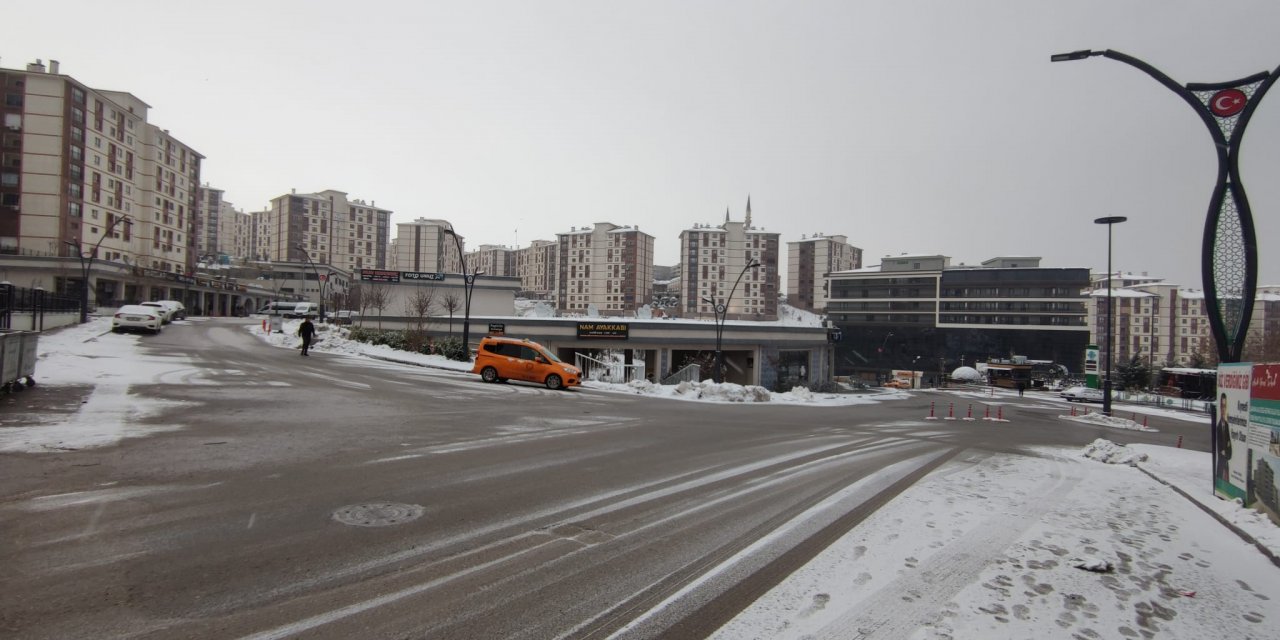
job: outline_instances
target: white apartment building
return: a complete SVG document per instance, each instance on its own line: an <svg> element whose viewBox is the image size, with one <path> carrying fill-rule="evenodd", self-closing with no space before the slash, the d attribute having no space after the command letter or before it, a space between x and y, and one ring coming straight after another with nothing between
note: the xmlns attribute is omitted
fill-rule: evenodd
<svg viewBox="0 0 1280 640"><path fill-rule="evenodd" d="M848 244L846 236L816 234L810 237L803 234L801 240L788 242L788 283L787 290L788 302L791 306L821 313L825 310L828 297L825 274L862 268L862 249Z"/></svg>
<svg viewBox="0 0 1280 640"><path fill-rule="evenodd" d="M453 229L453 225L447 220L419 218L411 222L396 224L396 236L391 245L392 263L394 269L401 271L439 273L462 273L462 259L460 253L465 255L465 237L459 236L455 237L446 231Z"/></svg>
<svg viewBox="0 0 1280 640"><path fill-rule="evenodd" d="M148 105L128 92L96 90L60 72L59 63L35 61L24 70L0 69L0 122L0 254L77 258L92 251L97 259L167 274L190 274L195 262L194 226L202 156L173 135L148 121ZM111 299L121 293L110 289L120 283L99 280L90 272L92 299ZM64 293L78 291L80 276L77 268L55 278L55 288Z"/></svg>
<svg viewBox="0 0 1280 640"><path fill-rule="evenodd" d="M197 201L198 205L195 226L196 255L198 260L219 255L240 259L250 256L251 224L250 216L239 211L224 197L224 191L206 184L199 188Z"/></svg>
<svg viewBox="0 0 1280 640"><path fill-rule="evenodd" d="M528 297L543 299L549 298L556 289L555 278L557 274L557 265L556 252L559 246L557 242L548 240L534 240L530 245L516 252L516 275L521 278L522 294Z"/></svg>
<svg viewBox="0 0 1280 640"><path fill-rule="evenodd" d="M584 229L571 228L570 232L557 234L556 305L560 311L570 313L586 313L593 307L603 315L633 312L650 301L652 296L654 237L635 228L603 222Z"/></svg>
<svg viewBox="0 0 1280 640"><path fill-rule="evenodd" d="M481 245L476 251L467 253L467 262L470 268L487 275L494 276L517 276L517 251L508 247L500 245Z"/></svg>
<svg viewBox="0 0 1280 640"><path fill-rule="evenodd" d="M1158 278L1142 275L1116 273L1112 280L1111 299L1115 308L1112 347L1115 366L1127 364L1135 356L1153 368L1190 366L1197 357L1211 365L1217 362L1217 347L1212 335L1203 290L1163 282ZM1260 348L1269 337L1274 340L1280 325L1280 297L1266 287L1260 287L1255 302L1249 330L1251 337L1245 348ZM1093 277L1094 285L1090 293L1089 319L1092 343L1105 347L1107 326L1107 275L1103 274Z"/></svg>
<svg viewBox="0 0 1280 640"><path fill-rule="evenodd" d="M750 203L748 199L745 221L730 221L728 210L723 224L716 226L699 224L680 233L681 274L680 285L680 307L685 316L715 318L717 305L726 303L726 317L732 319L776 320L778 316L779 270L779 234L752 227Z"/></svg>
<svg viewBox="0 0 1280 640"><path fill-rule="evenodd" d="M268 210L254 214L255 258L261 260L297 262L313 261L320 264L329 264L354 274L363 268L378 269L386 268L391 211L379 208L362 200L348 200L346 192L326 190L317 193L299 194L295 191L273 199Z"/></svg>

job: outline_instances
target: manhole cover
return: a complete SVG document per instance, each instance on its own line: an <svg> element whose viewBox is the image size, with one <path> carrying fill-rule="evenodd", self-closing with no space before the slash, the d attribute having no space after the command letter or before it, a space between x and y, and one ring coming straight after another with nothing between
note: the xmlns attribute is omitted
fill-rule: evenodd
<svg viewBox="0 0 1280 640"><path fill-rule="evenodd" d="M415 520L423 514L424 508L418 505L382 502L353 505L340 508L334 512L333 518L339 522L350 525L371 527L395 525Z"/></svg>

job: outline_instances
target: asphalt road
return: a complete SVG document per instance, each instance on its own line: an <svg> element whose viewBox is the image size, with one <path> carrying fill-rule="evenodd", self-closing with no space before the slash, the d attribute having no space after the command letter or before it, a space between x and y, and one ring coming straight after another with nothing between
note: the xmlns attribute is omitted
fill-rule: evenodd
<svg viewBox="0 0 1280 640"><path fill-rule="evenodd" d="M133 394L187 402L154 421L182 427L105 448L0 457L0 636L28 638L502 638L703 637L908 486L944 463L1045 444L1082 445L1100 436L1122 443L1141 442L1209 449L1207 429L1198 424L1152 418L1157 434L1062 424L1063 402L1033 397L1000 400L1006 422L924 421L932 401L986 409L981 399L920 392L905 400L847 407L718 405L636 397L588 389L558 392L521 384L487 385L474 376L319 353L309 358L259 342L235 319L172 326L141 348L191 358ZM53 412L72 412L87 389L40 386L22 400ZM833 503L827 499L864 478L872 489ZM707 573L730 558L739 560L732 572ZM655 612L653 607L679 593L673 604Z"/></svg>

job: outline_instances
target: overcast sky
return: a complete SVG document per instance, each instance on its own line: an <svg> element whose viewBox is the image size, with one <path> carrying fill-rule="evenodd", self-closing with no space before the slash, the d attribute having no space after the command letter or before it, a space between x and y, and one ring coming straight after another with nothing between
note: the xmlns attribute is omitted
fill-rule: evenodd
<svg viewBox="0 0 1280 640"><path fill-rule="evenodd" d="M1217 165L1211 138L1190 106L1132 66L1101 58L1050 64L1049 54L1080 49L1114 49L1147 61L1181 83L1227 81L1280 67L1280 3L1270 0L1230 2L1074 0L767 2L283 1L66 0L6 6L0 66L17 69L38 58L60 60L62 72L94 88L129 91L152 106L150 120L206 156L202 177L244 211L259 210L281 193L336 189L394 211L393 222L429 217L451 219L473 248L483 243L519 246L598 221L637 226L656 237L656 262L675 264L681 229L741 217L750 194L755 225L796 241L804 234L845 235L875 265L884 254L942 253L969 265L997 255L1040 255L1044 266L1106 269L1106 231L1093 218L1124 214L1130 221L1115 228L1114 267L1200 287L1200 243ZM1260 284L1280 284L1280 94L1264 98L1244 138L1241 168L1260 237Z"/></svg>

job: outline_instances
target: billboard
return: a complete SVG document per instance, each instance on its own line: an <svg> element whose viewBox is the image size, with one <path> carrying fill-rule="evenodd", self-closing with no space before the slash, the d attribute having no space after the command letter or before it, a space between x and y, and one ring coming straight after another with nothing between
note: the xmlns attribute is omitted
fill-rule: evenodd
<svg viewBox="0 0 1280 640"><path fill-rule="evenodd" d="M1213 432L1214 465L1213 478L1215 494L1227 499L1237 499L1246 506L1260 510L1280 525L1280 485L1277 481L1277 473L1280 469L1280 364L1231 363L1218 365L1218 391Z"/></svg>

